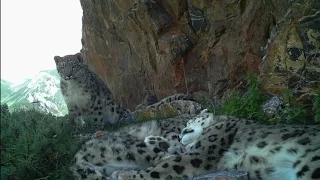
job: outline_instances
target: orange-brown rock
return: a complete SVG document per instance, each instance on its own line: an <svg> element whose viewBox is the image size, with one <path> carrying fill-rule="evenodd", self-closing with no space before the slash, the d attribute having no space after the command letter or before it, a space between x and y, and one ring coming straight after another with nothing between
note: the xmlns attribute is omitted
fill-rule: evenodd
<svg viewBox="0 0 320 180"><path fill-rule="evenodd" d="M211 96L223 93L228 88L236 86L243 80L245 72L251 71L260 76L263 88L269 92L281 93L287 89L296 87L295 82L301 82L304 87L317 86L319 82L319 2L313 0L301 1L292 1L282 0L276 1L254 0L226 0L222 1L214 0L103 0L80 0L83 10L83 23L82 52L88 61L89 65L103 78L119 101L131 109L142 101L151 90L160 99L170 94L178 92L186 92L203 91L208 92ZM309 82L294 79L305 78ZM261 53L262 48L268 44L267 48Z"/></svg>

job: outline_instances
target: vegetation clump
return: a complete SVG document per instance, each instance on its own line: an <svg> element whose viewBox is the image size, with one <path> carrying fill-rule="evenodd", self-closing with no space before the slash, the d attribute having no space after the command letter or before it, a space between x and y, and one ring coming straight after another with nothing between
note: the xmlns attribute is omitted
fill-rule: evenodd
<svg viewBox="0 0 320 180"><path fill-rule="evenodd" d="M259 87L258 80L253 74L249 73L247 75L247 85L246 83L247 91L243 94L241 95L235 91L231 92L230 96L224 99L222 104L218 106L217 105L216 111L218 114L229 115L241 118L253 119L256 120L265 121L266 119L265 113L263 112L262 107L263 103L267 100L267 96L266 95Z"/></svg>
<svg viewBox="0 0 320 180"><path fill-rule="evenodd" d="M307 102L308 103L298 101L298 96L289 90L281 96L283 101L282 103L283 105L279 108L274 117L269 118L263 110L262 106L268 99L267 95L260 87L257 78L253 74L249 73L247 75L247 85L246 83L247 90L244 94L240 95L236 90L232 91L228 97L224 98L222 103L212 109L217 114L229 115L238 117L243 118L256 120L264 122L270 124L280 123L289 124L311 124L320 123L320 89L315 93L312 100Z"/></svg>
<svg viewBox="0 0 320 180"><path fill-rule="evenodd" d="M7 105L1 105L1 180L30 179L73 179L68 169L69 166L74 155L79 148L80 141L73 138L74 131L73 130L65 117L58 117L43 114L35 110L17 111L10 113Z"/></svg>

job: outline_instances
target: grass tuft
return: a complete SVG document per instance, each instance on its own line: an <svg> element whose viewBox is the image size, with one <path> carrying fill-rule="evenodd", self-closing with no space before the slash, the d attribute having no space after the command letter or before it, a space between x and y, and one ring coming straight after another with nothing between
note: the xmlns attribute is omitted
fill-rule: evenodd
<svg viewBox="0 0 320 180"><path fill-rule="evenodd" d="M215 110L217 114L221 114L239 117L242 118L252 119L256 120L265 121L266 117L261 107L266 100L267 98L265 94L259 87L259 85L257 79L252 73L248 73L246 77L247 81L247 92L242 95L241 95L235 91L232 92L229 97L225 98L222 104L218 106Z"/></svg>
<svg viewBox="0 0 320 180"><path fill-rule="evenodd" d="M247 89L246 93L240 94L234 90L227 98L223 99L223 103L212 109L216 114L220 114L255 120L270 124L280 123L289 124L311 124L320 123L320 89L315 93L314 97L311 102L299 102L297 96L290 91L288 91L282 95L283 101L284 106L277 112L273 118L268 118L264 111L263 112L262 106L266 101L268 99L266 95L260 87L257 79L252 73L248 73L246 77L247 83L246 85Z"/></svg>
<svg viewBox="0 0 320 180"><path fill-rule="evenodd" d="M320 89L318 89L316 93L313 101L313 105L312 109L314 112L314 120L316 123L320 123Z"/></svg>

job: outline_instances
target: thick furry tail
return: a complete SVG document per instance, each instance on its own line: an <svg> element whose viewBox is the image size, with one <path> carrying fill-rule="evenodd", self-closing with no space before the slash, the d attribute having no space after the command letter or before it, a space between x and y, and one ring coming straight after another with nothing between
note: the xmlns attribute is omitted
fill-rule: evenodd
<svg viewBox="0 0 320 180"><path fill-rule="evenodd" d="M194 96L193 98L193 94L188 94L178 93L180 94L175 94L167 97L163 99L158 102L153 104L146 107L146 109L157 108L161 105L164 104L165 104L178 100L186 100L195 101Z"/></svg>

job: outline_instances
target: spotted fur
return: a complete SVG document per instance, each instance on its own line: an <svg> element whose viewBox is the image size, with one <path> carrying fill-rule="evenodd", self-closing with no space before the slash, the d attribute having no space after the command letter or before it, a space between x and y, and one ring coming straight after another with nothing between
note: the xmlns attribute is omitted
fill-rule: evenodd
<svg viewBox="0 0 320 180"><path fill-rule="evenodd" d="M190 148L186 148L186 152L176 155L168 156L155 166L150 167L144 170L121 170L115 171L112 175L114 179L164 179L178 177L187 177L189 178L219 170L239 170L248 172L250 179L298 179L300 180L319 179L320 161L320 125L309 126L297 125L293 126L287 125L263 125L249 120L226 116L214 116L209 113L204 113L202 121L198 121L200 116L194 118L187 123L203 130L197 131L190 131L190 125L183 129L179 137L190 139L190 144L186 144ZM206 118L211 119L210 124Z"/></svg>
<svg viewBox="0 0 320 180"><path fill-rule="evenodd" d="M90 70L84 62L82 55L78 53L74 55L67 55L63 57L55 56L54 58L56 65L57 70L61 78L60 81L60 87L68 108L70 118L76 125L81 126L85 123L84 118L92 119L96 127L102 128L108 124L115 124L121 119L129 116L130 112L128 109L124 108L116 102L114 97L112 93L108 87L97 74Z"/></svg>
<svg viewBox="0 0 320 180"><path fill-rule="evenodd" d="M112 93L108 87L98 75L89 69L89 67L84 63L84 59L80 53L73 55L67 55L63 57L57 56L54 57L57 70L60 76L60 84L61 90L68 108L70 120L79 127L82 127L86 120L92 120L95 127L101 129L111 124L115 124L122 120L130 120L134 119L135 113L117 103ZM147 109L160 107L161 105L180 100L191 100L193 95L183 94L174 94L174 95L167 97L156 103L146 107Z"/></svg>
<svg viewBox="0 0 320 180"><path fill-rule="evenodd" d="M248 172L250 179L284 179L311 180L320 178L320 125L311 126L299 125L265 125L249 120L226 116L215 116L207 112L203 112L199 115L181 115L177 117L158 121L152 121L126 127L117 132L112 132L103 138L98 138L88 141L76 155L74 164L72 168L76 179L106 179L110 174L113 179L125 180L136 179L170 179L178 177L185 177L189 178L219 170L239 170ZM179 142L173 137L179 134L181 139L188 137L190 143L182 145L189 148L180 153L173 153L168 149L172 148L173 141ZM189 126L202 127L201 131L191 131Z"/></svg>
<svg viewBox="0 0 320 180"><path fill-rule="evenodd" d="M172 155L166 151L166 145L162 146L162 148L149 146L144 142L145 136L158 135L167 139L173 133L179 134L180 131L184 128L185 124L189 118L196 115L181 115L177 117L159 121L155 120L146 122L141 124L137 124L125 127L116 132L106 132L106 134L100 138L94 138L85 143L81 149L75 156L75 163L71 168L77 180L78 179L105 179L107 175L110 176L113 171L121 169L130 169L141 170L155 165L164 158Z"/></svg>

